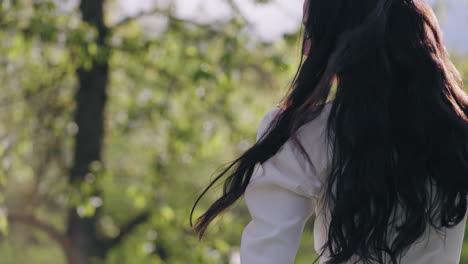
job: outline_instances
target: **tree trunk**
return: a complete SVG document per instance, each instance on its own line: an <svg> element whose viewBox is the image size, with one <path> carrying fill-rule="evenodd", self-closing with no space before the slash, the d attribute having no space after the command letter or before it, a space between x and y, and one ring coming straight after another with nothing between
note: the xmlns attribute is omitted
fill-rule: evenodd
<svg viewBox="0 0 468 264"><path fill-rule="evenodd" d="M104 23L103 5L105 0L81 0L80 9L83 20L96 28L98 32L98 36L96 42L100 50L99 55L93 58L93 62L92 67L86 69L81 67L76 70L77 78L79 82L79 86L75 97L76 107L74 120L79 129L75 139L74 156L73 165L70 172L70 184L77 187L83 182L86 174L90 171L89 166L92 161L101 161L101 156L102 144L104 133L104 113L107 97L107 92L109 65L109 61L108 50L106 46L106 40L108 29ZM107 252L105 245L98 235L97 228L97 221L100 213L98 209L93 217L85 218L80 217L75 208L70 208L67 223L67 231L66 235L77 252L77 260L73 263L82 264L88 264L92 263L92 258L104 258Z"/></svg>

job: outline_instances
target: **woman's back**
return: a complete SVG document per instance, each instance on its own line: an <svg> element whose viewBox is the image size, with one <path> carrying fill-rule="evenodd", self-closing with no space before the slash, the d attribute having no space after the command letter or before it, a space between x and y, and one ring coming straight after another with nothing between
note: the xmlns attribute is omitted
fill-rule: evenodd
<svg viewBox="0 0 468 264"><path fill-rule="evenodd" d="M326 126L332 104L327 104L320 115L315 119L303 125L298 131L298 137L312 161L314 166L308 166L306 161L292 142L288 141L276 155L255 169L245 195L245 199L253 220L243 230L241 245L241 263L272 264L280 264L293 263L301 238L304 226L309 217L315 215L313 230L315 251L318 255L327 240L329 216L323 207L322 198L324 191L323 187L331 165L330 147L327 142L326 135ZM465 230L466 214L464 219L454 227L439 232L428 226L426 234L417 242L413 244L402 258L400 264L459 264ZM257 134L257 140L261 137L274 117L282 109L274 108L267 113L263 118ZM320 263L326 263L327 258L326 253L320 258ZM389 234L395 234L394 227L388 225ZM352 259L343 264L362 263ZM288 198L292 204L283 204ZM403 214L400 207L397 215ZM278 240L279 233L283 237Z"/></svg>

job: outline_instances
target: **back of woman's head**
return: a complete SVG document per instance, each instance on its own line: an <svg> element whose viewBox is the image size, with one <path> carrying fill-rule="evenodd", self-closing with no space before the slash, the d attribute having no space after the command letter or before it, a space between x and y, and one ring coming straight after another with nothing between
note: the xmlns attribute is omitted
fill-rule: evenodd
<svg viewBox="0 0 468 264"><path fill-rule="evenodd" d="M468 175L468 142L467 97L464 92L461 78L448 57L437 20L430 6L423 0L310 0L303 42L310 41L312 49L300 66L280 112L263 137L217 177L215 182L233 168L224 185L224 194L198 220L195 230L202 236L209 223L219 214L241 197L247 186L255 165L272 157L291 136L298 145L295 133L300 126L318 116L333 90L334 100L328 120L328 138L333 150L330 173L327 178L324 205L330 216L328 240L321 253L327 252L330 264L341 263L356 257L364 263L398 263L401 256L431 227L438 230L458 224L463 218L467 209ZM388 226L394 226L392 235L388 233ZM396 208L402 209L400 214L396 214ZM333 79L338 81L333 89Z"/></svg>

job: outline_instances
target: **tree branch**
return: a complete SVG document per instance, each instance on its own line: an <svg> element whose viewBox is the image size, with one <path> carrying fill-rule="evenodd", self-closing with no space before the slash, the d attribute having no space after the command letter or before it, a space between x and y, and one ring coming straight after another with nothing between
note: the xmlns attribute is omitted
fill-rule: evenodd
<svg viewBox="0 0 468 264"><path fill-rule="evenodd" d="M32 227L41 231L45 233L53 240L58 243L63 250L66 256L68 264L76 264L77 259L76 257L77 255L75 250L71 244L71 242L64 234L54 227L42 221L31 215L28 215L15 212L16 213L10 213L6 216L9 222L23 224Z"/></svg>
<svg viewBox="0 0 468 264"><path fill-rule="evenodd" d="M127 236L141 224L142 224L148 220L150 216L150 212L143 212L143 213L137 216L126 224L121 230L120 232L115 238L111 239L107 242L107 248L109 249L113 248L123 241L126 237Z"/></svg>

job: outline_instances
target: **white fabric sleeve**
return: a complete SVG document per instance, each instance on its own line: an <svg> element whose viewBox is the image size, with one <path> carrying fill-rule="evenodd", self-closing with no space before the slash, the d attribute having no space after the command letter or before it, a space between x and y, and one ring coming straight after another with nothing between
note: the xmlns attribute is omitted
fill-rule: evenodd
<svg viewBox="0 0 468 264"><path fill-rule="evenodd" d="M297 148L293 144L289 139L274 156L256 167L244 196L246 204L252 219L243 230L241 239L240 252L241 264L293 264L296 256L305 224L314 211L314 198L320 186L310 180L312 171L306 161ZM267 113L262 119L257 136L257 142L275 115L281 109L275 108Z"/></svg>

